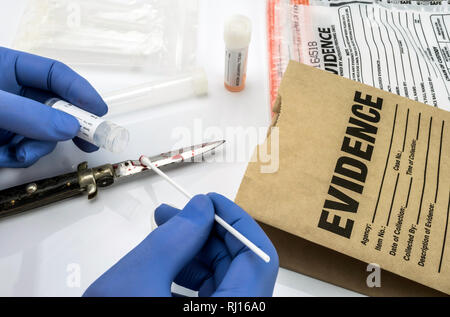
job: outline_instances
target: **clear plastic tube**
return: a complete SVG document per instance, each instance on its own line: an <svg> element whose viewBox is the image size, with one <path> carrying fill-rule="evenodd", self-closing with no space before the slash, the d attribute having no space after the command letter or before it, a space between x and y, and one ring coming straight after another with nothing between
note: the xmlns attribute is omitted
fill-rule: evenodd
<svg viewBox="0 0 450 317"><path fill-rule="evenodd" d="M171 77L168 79L158 81L154 81L131 87L126 88L109 93L102 96L104 100L108 105L109 109L108 116L111 116L126 112L130 112L148 107L167 103L196 96L202 96L207 94L208 90L208 83L206 75L203 69L199 68L195 71Z"/></svg>
<svg viewBox="0 0 450 317"><path fill-rule="evenodd" d="M123 152L128 144L129 138L129 134L126 129L110 121L101 118L79 108L63 100L56 98L51 98L45 102L45 104L74 116L80 122L80 130L77 136L86 141L100 147L115 153Z"/></svg>

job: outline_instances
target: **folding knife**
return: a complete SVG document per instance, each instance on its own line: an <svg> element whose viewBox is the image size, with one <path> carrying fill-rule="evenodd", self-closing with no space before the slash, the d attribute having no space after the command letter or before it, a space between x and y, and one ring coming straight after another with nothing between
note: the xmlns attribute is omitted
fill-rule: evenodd
<svg viewBox="0 0 450 317"><path fill-rule="evenodd" d="M150 170L139 162L139 160L128 160L114 164L107 164L93 168L88 168L87 162L80 163L76 172L61 175L24 184L0 191L0 217L6 217L46 205L86 193L89 200L97 196L98 187L107 187L113 184L118 179L134 177ZM193 146L161 154L150 158L156 167L164 167L183 162L200 162L204 160L204 155L213 153L216 148L226 142L223 140Z"/></svg>

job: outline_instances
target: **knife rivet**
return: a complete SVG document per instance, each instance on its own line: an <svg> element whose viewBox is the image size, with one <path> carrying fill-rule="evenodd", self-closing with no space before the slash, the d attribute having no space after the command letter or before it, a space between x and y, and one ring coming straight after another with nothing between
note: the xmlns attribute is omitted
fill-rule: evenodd
<svg viewBox="0 0 450 317"><path fill-rule="evenodd" d="M34 183L30 183L32 184L28 184L26 188L27 193L30 194L34 193L37 189L37 185Z"/></svg>

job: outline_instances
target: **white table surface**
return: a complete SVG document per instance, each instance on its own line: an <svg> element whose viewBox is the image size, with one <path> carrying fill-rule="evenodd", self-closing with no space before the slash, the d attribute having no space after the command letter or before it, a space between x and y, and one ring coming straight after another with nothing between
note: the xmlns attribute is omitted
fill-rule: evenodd
<svg viewBox="0 0 450 317"><path fill-rule="evenodd" d="M92 154L83 153L70 142L60 143L54 152L28 169L0 169L0 189L37 179L71 171L82 161L88 161L91 166L138 157L143 153L152 155L171 149L179 140L171 133L177 128L184 128L193 133L193 139L185 141L188 146L190 142L201 143L207 136L207 129L212 127L226 135L227 127L268 127L269 115L265 6L265 0L200 0L200 8L198 62L206 69L209 80L209 97L186 100L119 117L115 120L128 128L131 134L131 143L127 152L120 155L114 155L102 150ZM154 175L103 190L95 201L80 198L55 204L38 211L0 220L0 296L80 296L94 280L142 240L151 230L152 211L164 201L182 207L186 200L161 179ZM242 93L229 93L223 87L223 61L224 47L222 33L224 18L234 13L243 13L252 19L253 33L249 56L247 87ZM198 164L170 171L170 176L194 193L219 192L233 199L236 194L247 164L245 160L235 162ZM285 269L280 269L274 293L275 296L357 296L358 294ZM76 68L78 72L84 76L102 93L149 80L148 76L141 73L83 68ZM0 5L0 46L10 46L27 0L11 1L2 1ZM80 286L67 283L74 269L80 272ZM227 140L227 151L232 151L243 144L232 137ZM252 149L255 144L247 144L246 149Z"/></svg>

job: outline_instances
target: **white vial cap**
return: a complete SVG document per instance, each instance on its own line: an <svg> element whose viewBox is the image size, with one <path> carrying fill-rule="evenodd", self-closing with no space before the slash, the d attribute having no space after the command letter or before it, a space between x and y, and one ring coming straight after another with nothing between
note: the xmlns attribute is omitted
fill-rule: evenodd
<svg viewBox="0 0 450 317"><path fill-rule="evenodd" d="M104 143L100 146L114 153L119 153L123 152L126 148L128 144L129 140L129 134L128 130L109 121L104 121L105 129L107 133L103 141Z"/></svg>
<svg viewBox="0 0 450 317"><path fill-rule="evenodd" d="M234 15L225 20L224 34L224 38L226 45L227 49L240 49L248 47L250 43L251 38L252 28L250 19L243 15Z"/></svg>
<svg viewBox="0 0 450 317"><path fill-rule="evenodd" d="M203 68L198 68L192 72L192 79L193 89L196 96L200 96L207 95L208 91L208 83L207 76Z"/></svg>

